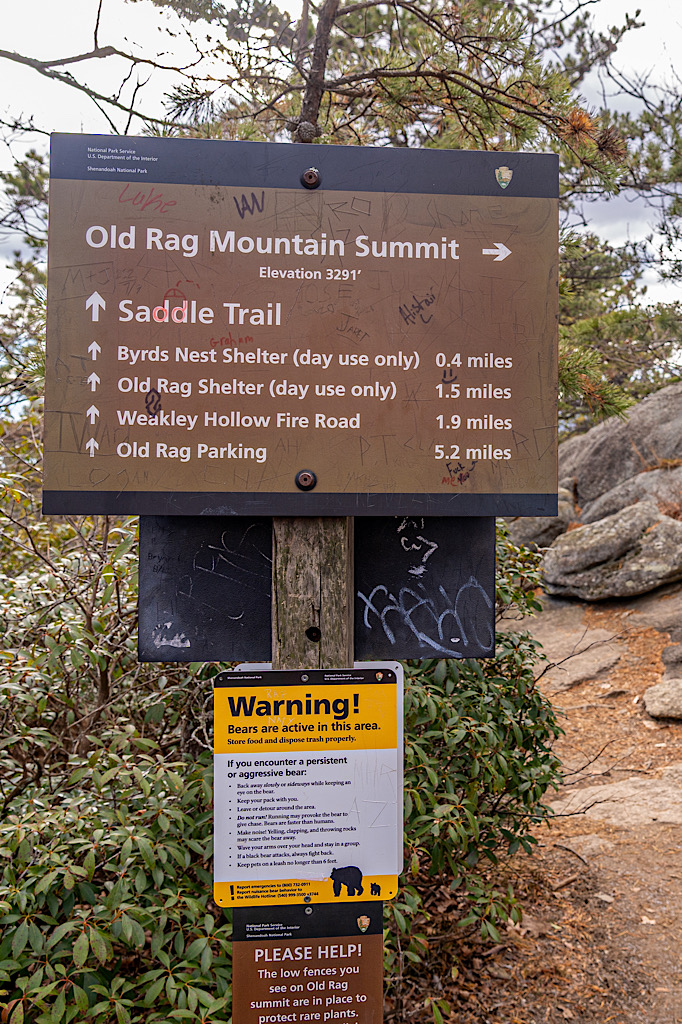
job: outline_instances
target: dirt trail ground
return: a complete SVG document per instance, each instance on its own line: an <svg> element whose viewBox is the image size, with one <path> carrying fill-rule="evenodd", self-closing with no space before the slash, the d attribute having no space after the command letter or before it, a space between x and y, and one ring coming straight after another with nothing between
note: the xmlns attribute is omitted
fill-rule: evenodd
<svg viewBox="0 0 682 1024"><path fill-rule="evenodd" d="M433 994L441 992L451 1002L451 1020L461 1024L562 1024L567 1021L607 1024L682 1024L682 721L653 721L644 710L642 694L663 677L662 650L671 643L669 632L682 626L682 590L634 601L588 606L577 603L547 601L544 612L531 625L554 661L586 647L585 653L558 666L544 677L541 685L560 711L565 734L556 747L566 769L565 784L553 804L558 814L551 828L539 830L540 848L533 857L516 857L508 873L526 910L521 926L507 931L498 947L460 940L434 954ZM451 963L460 968L456 981L451 981ZM422 1008L412 1019L428 1020ZM443 933L442 920L433 930Z"/></svg>

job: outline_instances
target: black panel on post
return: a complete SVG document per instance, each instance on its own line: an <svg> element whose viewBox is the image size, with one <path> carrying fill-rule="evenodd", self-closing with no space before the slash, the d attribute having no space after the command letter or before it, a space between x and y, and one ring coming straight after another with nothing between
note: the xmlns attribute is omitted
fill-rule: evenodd
<svg viewBox="0 0 682 1024"><path fill-rule="evenodd" d="M270 618L272 555L271 518L150 516L140 518L139 627L138 653L141 661L168 662L220 661L269 661L271 648Z"/></svg>
<svg viewBox="0 0 682 1024"><path fill-rule="evenodd" d="M355 655L357 660L489 657L494 656L495 518L392 517L381 519L356 519L355 548Z"/></svg>
<svg viewBox="0 0 682 1024"><path fill-rule="evenodd" d="M435 657L491 657L494 653L494 519L490 517L389 517L357 517L355 521L355 660L417 659ZM213 517L150 516L140 518L139 660L160 662L237 661L268 662L271 657L271 519L233 516Z"/></svg>

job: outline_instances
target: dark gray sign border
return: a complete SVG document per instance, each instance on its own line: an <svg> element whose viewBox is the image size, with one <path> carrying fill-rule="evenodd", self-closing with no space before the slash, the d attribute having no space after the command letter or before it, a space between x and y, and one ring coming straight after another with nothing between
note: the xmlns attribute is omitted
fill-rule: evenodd
<svg viewBox="0 0 682 1024"><path fill-rule="evenodd" d="M48 491L43 492L43 514L91 514L213 516L251 515L256 516L379 516L402 515L439 516L555 516L558 512L558 493L482 493L478 494L374 493L190 492L128 491Z"/></svg>
<svg viewBox="0 0 682 1024"><path fill-rule="evenodd" d="M165 139L131 136L77 135L56 133L51 136L50 177L73 180L136 182L137 186L164 184L188 184L229 186L246 189L265 188L303 188L299 177L313 164L320 172L322 189L328 190L484 196L543 198L558 198L558 156L552 154L316 145L188 139ZM124 166L93 171L96 161L88 161L88 149L105 147L135 149L135 154L153 159L148 176L142 176ZM495 170L503 164L514 173L504 189L497 184Z"/></svg>

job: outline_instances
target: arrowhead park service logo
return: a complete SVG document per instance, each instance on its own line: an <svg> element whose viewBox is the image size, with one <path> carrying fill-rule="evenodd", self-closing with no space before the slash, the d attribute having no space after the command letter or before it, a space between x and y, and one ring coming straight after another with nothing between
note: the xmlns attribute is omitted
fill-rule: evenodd
<svg viewBox="0 0 682 1024"><path fill-rule="evenodd" d="M501 166L495 170L495 176L498 184L502 189L506 189L513 177L513 171L509 168L505 166Z"/></svg>
<svg viewBox="0 0 682 1024"><path fill-rule="evenodd" d="M361 916L357 918L357 924L359 929L362 933L366 932L371 922L369 916Z"/></svg>

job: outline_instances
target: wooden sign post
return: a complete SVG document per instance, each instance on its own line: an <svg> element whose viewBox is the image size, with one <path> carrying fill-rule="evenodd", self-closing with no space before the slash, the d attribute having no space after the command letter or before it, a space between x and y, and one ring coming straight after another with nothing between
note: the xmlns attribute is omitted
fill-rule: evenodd
<svg viewBox="0 0 682 1024"><path fill-rule="evenodd" d="M275 518L273 525L272 650L272 668L330 668L351 667L353 663L354 629L353 519L349 517Z"/></svg>
<svg viewBox="0 0 682 1024"><path fill-rule="evenodd" d="M311 519L295 517L273 520L272 654L273 668L333 667L349 667L353 665L354 636L353 519L349 517L330 517ZM300 120L310 125L316 125L328 51L329 35L339 0L325 0L316 34L314 53ZM293 134L293 141L302 144L311 140L302 135L299 126Z"/></svg>

